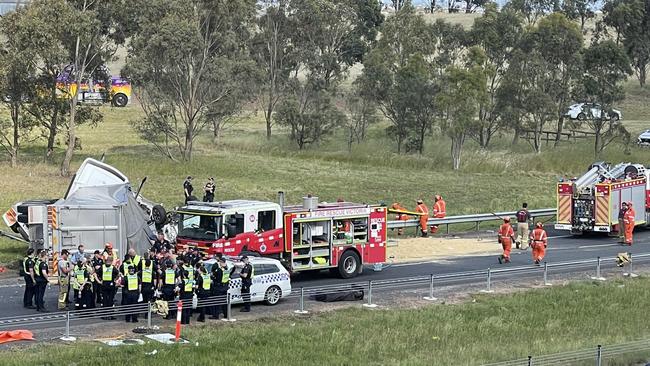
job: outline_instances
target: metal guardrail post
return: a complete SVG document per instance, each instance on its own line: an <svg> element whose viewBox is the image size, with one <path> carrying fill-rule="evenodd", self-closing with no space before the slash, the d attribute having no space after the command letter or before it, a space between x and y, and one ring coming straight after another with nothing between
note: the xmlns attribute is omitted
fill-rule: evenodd
<svg viewBox="0 0 650 366"><path fill-rule="evenodd" d="M236 319L232 318L232 304L230 296L230 294L226 293L226 297L227 309L226 319L222 319L225 321L232 322L236 321Z"/></svg>
<svg viewBox="0 0 650 366"><path fill-rule="evenodd" d="M370 308L374 308L378 306L372 302L372 280L369 280L368 283L368 303L362 305L365 307Z"/></svg>
<svg viewBox="0 0 650 366"><path fill-rule="evenodd" d="M529 355L528 358L528 366L532 366L533 365L532 356Z"/></svg>
<svg viewBox="0 0 650 366"><path fill-rule="evenodd" d="M591 279L600 281L604 281L606 280L605 278L601 276L601 258L599 255L597 258L596 272L596 276L594 278L592 275Z"/></svg>
<svg viewBox="0 0 650 366"><path fill-rule="evenodd" d="M299 309L294 311L294 313L299 314L306 314L309 312L304 309L304 287L301 287L300 291L299 308Z"/></svg>
<svg viewBox="0 0 650 366"><path fill-rule="evenodd" d="M76 337L71 336L70 333L70 311L66 311L66 319L65 332L64 336L60 338L61 340L65 341L72 342L76 341Z"/></svg>
<svg viewBox="0 0 650 366"><path fill-rule="evenodd" d="M433 291L434 293L434 276L432 273L430 276L430 281L429 296L426 296L422 298L425 300L432 301L436 301L437 299L438 298L434 297Z"/></svg>
<svg viewBox="0 0 650 366"><path fill-rule="evenodd" d="M152 328L152 305L151 301L148 302L147 319L147 328L150 329Z"/></svg>
<svg viewBox="0 0 650 366"><path fill-rule="evenodd" d="M546 262L544 262L544 274L543 272L544 280L544 286L552 286L552 282L551 284L548 280L548 263Z"/></svg>
<svg viewBox="0 0 650 366"><path fill-rule="evenodd" d="M630 259L629 268L629 272L622 275L627 276L631 278L635 278L639 276L633 272L633 262L632 253L629 253L629 261Z"/></svg>
<svg viewBox="0 0 650 366"><path fill-rule="evenodd" d="M596 362L596 366L601 366L602 362L602 346L598 344L597 349Z"/></svg>
<svg viewBox="0 0 650 366"><path fill-rule="evenodd" d="M490 293L494 292L491 289L491 268L488 268L486 272L487 272L486 279L487 286L486 290L481 290L481 292L486 293Z"/></svg>

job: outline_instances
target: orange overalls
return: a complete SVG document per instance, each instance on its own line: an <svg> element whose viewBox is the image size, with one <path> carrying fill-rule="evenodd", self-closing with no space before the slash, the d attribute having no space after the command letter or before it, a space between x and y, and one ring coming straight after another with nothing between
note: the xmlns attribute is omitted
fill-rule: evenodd
<svg viewBox="0 0 650 366"><path fill-rule="evenodd" d="M538 227L533 230L530 237L531 241L532 253L533 259L537 265L542 261L545 255L545 250L547 246L547 234L543 228Z"/></svg>
<svg viewBox="0 0 650 366"><path fill-rule="evenodd" d="M422 234L422 236L426 236L427 232L427 228L428 214L429 214L428 207L423 203L421 203L416 206L416 212L422 214L419 218L420 227Z"/></svg>
<svg viewBox="0 0 650 366"><path fill-rule="evenodd" d="M625 231L625 244L630 245L631 247L633 240L633 232L635 224L635 213L634 209L630 205L626 211L623 218Z"/></svg>
<svg viewBox="0 0 650 366"><path fill-rule="evenodd" d="M514 234L514 231L510 223L505 223L501 225L501 226L498 232L498 237L501 244L503 248L503 252L502 257L506 263L510 263L510 256Z"/></svg>
<svg viewBox="0 0 650 366"><path fill-rule="evenodd" d="M406 221L409 219L409 216L405 214L399 213L395 216L396 221L397 220ZM395 210L403 211L407 211L407 209L402 206L398 203L394 203L391 208ZM398 228L398 235L402 235L404 229L402 228Z"/></svg>
<svg viewBox="0 0 650 366"><path fill-rule="evenodd" d="M434 203L433 210L433 217L436 218L442 218L446 217L446 205L445 201L441 198ZM435 234L438 230L438 225L435 225L430 227L430 233Z"/></svg>

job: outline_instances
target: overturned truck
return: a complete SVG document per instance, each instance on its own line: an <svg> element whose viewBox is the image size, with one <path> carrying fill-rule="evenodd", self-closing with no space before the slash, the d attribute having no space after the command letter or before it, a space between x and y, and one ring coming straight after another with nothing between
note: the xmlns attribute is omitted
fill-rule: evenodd
<svg viewBox="0 0 650 366"><path fill-rule="evenodd" d="M135 193L128 178L118 170L111 166L95 159L88 158L82 164L71 181L67 191L62 199L33 200L18 202L3 215L5 224L27 241L32 248L50 250L57 253L64 249L72 250L82 243L89 250L102 249L105 244L110 242L119 255L123 255L128 249L132 248L141 253L148 249L155 229L160 227L166 223L167 217L164 208L142 198L139 194L145 179Z"/></svg>

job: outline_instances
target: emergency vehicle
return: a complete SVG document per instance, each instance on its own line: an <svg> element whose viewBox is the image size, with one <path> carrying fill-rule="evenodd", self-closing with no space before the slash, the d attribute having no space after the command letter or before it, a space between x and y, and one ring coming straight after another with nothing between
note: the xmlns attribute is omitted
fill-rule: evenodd
<svg viewBox="0 0 650 366"><path fill-rule="evenodd" d="M649 172L642 164L620 163L613 166L603 161L592 165L584 175L576 179L557 182L557 221L555 228L559 230L568 230L573 234L581 234L585 232L601 232L612 233L618 231L618 214L623 202L632 202L635 213L635 226L647 225L650 205L650 185Z"/></svg>
<svg viewBox="0 0 650 366"><path fill-rule="evenodd" d="M179 221L176 242L178 248L196 247L208 254L222 253L231 256L250 254L279 259L291 272L328 269L344 278L351 278L361 273L365 264L383 263L386 259L387 208L383 206L341 202L331 203L319 202L317 197L305 196L302 205L284 206L284 196L280 192L280 203L246 200L234 200L219 202L191 202L177 210Z"/></svg>

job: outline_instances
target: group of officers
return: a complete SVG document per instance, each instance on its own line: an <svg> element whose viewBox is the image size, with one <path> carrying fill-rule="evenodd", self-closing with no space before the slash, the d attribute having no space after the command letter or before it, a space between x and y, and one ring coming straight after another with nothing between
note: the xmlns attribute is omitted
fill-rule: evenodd
<svg viewBox="0 0 650 366"><path fill-rule="evenodd" d="M106 244L102 253L98 250L91 255L85 253L83 245L79 246L77 252L72 255L66 250L62 251L56 265L59 288L58 309L88 309L98 307L109 308L115 306L115 297L120 287L122 291L121 305L129 305L149 302L159 299L169 302L176 300L192 300L196 295L199 305L196 310L199 314L197 321L204 322L207 314L212 319L219 319L219 315L227 316L227 297L231 276L237 266L228 269L227 260L218 253L209 273L203 262L202 256L196 248L190 249L179 255L174 255L169 243L160 233L149 251L140 256L131 248L120 263L110 243ZM49 266L47 252L42 250L36 251L30 248L22 262L22 273L26 283L23 304L24 308L31 308L41 312L49 312L44 303L44 295L52 270ZM243 256L240 274L242 299L245 304L241 311L250 312L250 289L254 275L252 266L247 257ZM182 311L181 320L182 324L189 324L193 310L187 301ZM126 322L138 322L138 314L129 314L125 316ZM175 311L169 311L167 318L175 318ZM110 316L102 319L112 320L116 318ZM73 291L73 296L69 297L70 287ZM200 305L207 303L216 305Z"/></svg>

